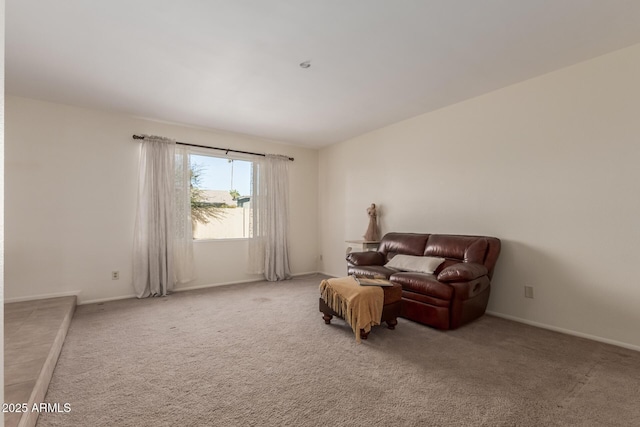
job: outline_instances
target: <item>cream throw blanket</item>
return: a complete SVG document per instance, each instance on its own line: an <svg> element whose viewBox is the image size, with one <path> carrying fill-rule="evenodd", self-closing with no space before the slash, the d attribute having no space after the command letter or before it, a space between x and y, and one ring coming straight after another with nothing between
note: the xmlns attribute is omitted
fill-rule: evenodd
<svg viewBox="0 0 640 427"><path fill-rule="evenodd" d="M371 326L380 324L384 300L384 294L382 288L378 286L362 286L357 283L353 277L346 277L344 278L334 278L322 281L320 285L321 298L326 302L328 306L346 321L352 328L355 334L357 342L360 342L360 330L362 329L366 332L371 331Z"/></svg>

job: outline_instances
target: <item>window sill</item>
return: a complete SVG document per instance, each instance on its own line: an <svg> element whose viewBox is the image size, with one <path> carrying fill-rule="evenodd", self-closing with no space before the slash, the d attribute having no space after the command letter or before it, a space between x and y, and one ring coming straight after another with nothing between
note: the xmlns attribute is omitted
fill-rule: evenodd
<svg viewBox="0 0 640 427"><path fill-rule="evenodd" d="M249 238L220 238L218 239L193 239L194 244L195 243L199 243L218 242L227 242L244 241L248 241L251 239Z"/></svg>

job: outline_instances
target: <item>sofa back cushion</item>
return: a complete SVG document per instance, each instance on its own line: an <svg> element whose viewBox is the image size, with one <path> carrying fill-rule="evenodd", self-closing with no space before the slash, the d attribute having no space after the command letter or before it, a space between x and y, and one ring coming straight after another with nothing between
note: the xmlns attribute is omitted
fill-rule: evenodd
<svg viewBox="0 0 640 427"><path fill-rule="evenodd" d="M473 262L483 264L487 245L486 239L477 237L452 235L430 235L423 255L428 256L436 256L446 258L454 259L460 262Z"/></svg>
<svg viewBox="0 0 640 427"><path fill-rule="evenodd" d="M385 263L398 254L437 257L445 258L445 262L440 265L434 273L437 274L448 266L461 262L471 262L481 264L487 268L489 278L491 278L501 247L500 240L494 237L482 236L454 235L410 233L387 233L383 238L377 250L385 256Z"/></svg>
<svg viewBox="0 0 640 427"><path fill-rule="evenodd" d="M384 253L387 262L396 255L399 254L419 256L423 256L429 234L405 233L387 233L383 238L378 248L378 252Z"/></svg>
<svg viewBox="0 0 640 427"><path fill-rule="evenodd" d="M452 235L443 235L431 234L428 239L424 253L425 256L434 256L441 257L446 259L445 263L441 265L439 270L458 262L468 262L477 263L485 266L489 272L489 277L491 277L500 249L500 240L492 237L478 236Z"/></svg>

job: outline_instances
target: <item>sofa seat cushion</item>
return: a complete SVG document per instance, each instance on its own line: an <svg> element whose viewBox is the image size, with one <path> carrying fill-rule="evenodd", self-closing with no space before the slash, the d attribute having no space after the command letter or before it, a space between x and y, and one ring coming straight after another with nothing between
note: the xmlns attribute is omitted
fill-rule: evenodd
<svg viewBox="0 0 640 427"><path fill-rule="evenodd" d="M348 274L372 278L376 276L383 276L388 279L391 275L397 272L397 270L393 270L382 266L373 265L365 266L355 266L353 265L348 267Z"/></svg>
<svg viewBox="0 0 640 427"><path fill-rule="evenodd" d="M448 301L452 299L453 295L453 288L443 283L439 282L433 274L418 273L412 272L402 272L393 274L391 281L401 284L404 291L408 291L429 296Z"/></svg>

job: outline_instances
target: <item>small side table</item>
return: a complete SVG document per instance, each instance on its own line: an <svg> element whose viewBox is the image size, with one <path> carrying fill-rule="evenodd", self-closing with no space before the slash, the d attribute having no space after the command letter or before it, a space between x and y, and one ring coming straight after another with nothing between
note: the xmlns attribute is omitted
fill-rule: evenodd
<svg viewBox="0 0 640 427"><path fill-rule="evenodd" d="M346 240L347 246L346 253L355 252L376 251L381 241L352 240Z"/></svg>

